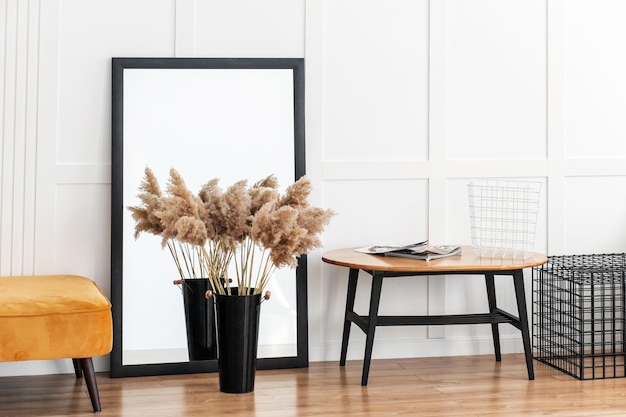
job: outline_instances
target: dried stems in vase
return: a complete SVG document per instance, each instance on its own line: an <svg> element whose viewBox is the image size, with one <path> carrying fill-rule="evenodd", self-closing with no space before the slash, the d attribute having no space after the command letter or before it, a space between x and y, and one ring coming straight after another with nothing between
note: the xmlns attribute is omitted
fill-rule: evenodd
<svg viewBox="0 0 626 417"><path fill-rule="evenodd" d="M209 277L213 290L220 294L232 295L228 267L233 264L238 295L262 293L277 268L286 267L294 268L297 264L297 257L321 246L319 235L334 215L333 211L309 206L308 199L311 189L310 181L304 176L288 187L282 195L278 192L278 184L274 176L269 176L248 188L247 180L238 181L223 191L218 185L218 179L213 179L202 186L197 196L189 191L180 175L175 169L171 169L166 194L162 193L154 174L147 166L138 197L143 204L129 208L135 221L135 237L144 232L161 236L163 247L168 246L182 279Z"/></svg>

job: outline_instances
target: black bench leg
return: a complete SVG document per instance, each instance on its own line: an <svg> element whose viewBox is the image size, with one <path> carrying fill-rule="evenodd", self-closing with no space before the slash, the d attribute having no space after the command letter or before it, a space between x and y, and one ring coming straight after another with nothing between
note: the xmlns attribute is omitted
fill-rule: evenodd
<svg viewBox="0 0 626 417"><path fill-rule="evenodd" d="M98 413L101 412L101 407L95 372L93 365L92 358L83 358L79 359L82 370L85 378L85 382L87 386L88 392L90 397L94 412Z"/></svg>
<svg viewBox="0 0 626 417"><path fill-rule="evenodd" d="M80 360L81 359L72 359L73 364L75 372L76 377L77 379L81 379L83 376L82 366Z"/></svg>

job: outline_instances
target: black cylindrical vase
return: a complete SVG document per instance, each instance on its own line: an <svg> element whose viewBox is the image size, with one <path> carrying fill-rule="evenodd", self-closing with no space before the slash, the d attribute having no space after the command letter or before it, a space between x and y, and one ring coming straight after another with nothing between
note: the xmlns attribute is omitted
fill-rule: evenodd
<svg viewBox="0 0 626 417"><path fill-rule="evenodd" d="M254 390L257 355L258 333L261 295L237 295L235 287L232 296L215 294L215 301L217 324L218 346L218 367L220 391L227 393L246 393Z"/></svg>
<svg viewBox="0 0 626 417"><path fill-rule="evenodd" d="M186 324L189 361L216 359L217 355L216 323L215 320L214 301L213 297L205 298L206 291L211 289L208 279L202 278L196 279L185 279L182 284Z"/></svg>

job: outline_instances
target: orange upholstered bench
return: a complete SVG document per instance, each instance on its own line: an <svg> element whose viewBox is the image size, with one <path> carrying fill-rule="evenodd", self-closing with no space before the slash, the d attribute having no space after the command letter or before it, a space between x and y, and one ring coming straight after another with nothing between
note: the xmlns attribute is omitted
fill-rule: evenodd
<svg viewBox="0 0 626 417"><path fill-rule="evenodd" d="M0 361L50 360L72 358L77 379L84 375L94 412L101 411L100 402L92 358L107 354L112 350L112 327L111 304L93 281L85 277L72 275L37 276L0 277Z"/></svg>

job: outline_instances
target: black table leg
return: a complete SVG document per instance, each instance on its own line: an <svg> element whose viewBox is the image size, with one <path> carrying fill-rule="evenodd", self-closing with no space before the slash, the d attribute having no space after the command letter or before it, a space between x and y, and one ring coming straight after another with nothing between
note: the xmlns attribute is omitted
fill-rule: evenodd
<svg viewBox="0 0 626 417"><path fill-rule="evenodd" d="M519 324L522 335L522 339L524 348L526 362L529 380L534 380L534 375L532 351L530 337L525 294L523 276L523 270L515 270L513 273L513 277L517 303L519 318Z"/></svg>
<svg viewBox="0 0 626 417"><path fill-rule="evenodd" d="M494 273L485 273L486 286L488 299L489 310L491 314L495 313L497 308L496 295L494 279ZM495 357L495 361L501 361L501 352L500 343L499 328L498 323L491 323L492 332Z"/></svg>
<svg viewBox="0 0 626 417"><path fill-rule="evenodd" d="M349 269L349 277L347 295L344 324L342 342L340 361L340 366L345 366L347 354L348 341L350 333L351 323L348 316L348 312L353 312L359 271L358 269Z"/></svg>
<svg viewBox="0 0 626 417"><path fill-rule="evenodd" d="M362 386L367 385L370 366L375 332L377 323L382 284L383 277L381 273L374 273L372 279L370 302L368 321L368 328L366 336L366 341L364 361L362 377Z"/></svg>

